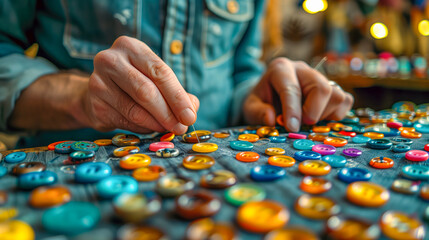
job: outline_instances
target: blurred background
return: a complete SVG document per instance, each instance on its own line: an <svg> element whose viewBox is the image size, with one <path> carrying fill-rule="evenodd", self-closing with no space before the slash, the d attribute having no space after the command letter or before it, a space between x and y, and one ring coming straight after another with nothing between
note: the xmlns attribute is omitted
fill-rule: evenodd
<svg viewBox="0 0 429 240"><path fill-rule="evenodd" d="M429 56L429 0L269 0L267 8L267 15L264 23L265 35L263 60L267 62L276 57L282 56L297 60L305 61L314 67L326 56L326 62L318 69L355 96L355 107L368 107L378 110L390 108L395 101L408 100L418 104L429 102L429 82L427 61Z"/></svg>

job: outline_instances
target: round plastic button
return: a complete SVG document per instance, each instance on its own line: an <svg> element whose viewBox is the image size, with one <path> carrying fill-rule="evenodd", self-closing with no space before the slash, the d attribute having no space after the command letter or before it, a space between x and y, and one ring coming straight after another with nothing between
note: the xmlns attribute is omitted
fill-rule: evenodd
<svg viewBox="0 0 429 240"><path fill-rule="evenodd" d="M329 128L331 127L325 126L313 126L312 131L315 133L329 133L331 129Z"/></svg>
<svg viewBox="0 0 429 240"><path fill-rule="evenodd" d="M429 152L429 143L424 146L424 150Z"/></svg>
<svg viewBox="0 0 429 240"><path fill-rule="evenodd" d="M243 204L244 203L251 201L259 201L265 199L266 195L264 189L254 184L248 183L242 183L234 185L225 191L225 198L227 202L235 206L239 206Z"/></svg>
<svg viewBox="0 0 429 240"><path fill-rule="evenodd" d="M240 152L236 154L236 158L238 161L245 162L254 162L259 160L259 154L255 152Z"/></svg>
<svg viewBox="0 0 429 240"><path fill-rule="evenodd" d="M333 146L325 144L317 144L312 147L312 151L316 152L322 155L328 155L335 154L336 150L337 149Z"/></svg>
<svg viewBox="0 0 429 240"><path fill-rule="evenodd" d="M340 211L340 206L336 204L333 200L322 196L313 196L305 194L297 198L294 207L295 211L301 215L307 218L312 219L326 219L330 217L339 213Z"/></svg>
<svg viewBox="0 0 429 240"><path fill-rule="evenodd" d="M15 166L13 169L13 174L18 175L18 176L24 174L32 172L41 172L45 170L46 169L46 165L40 162L24 162L16 165Z"/></svg>
<svg viewBox="0 0 429 240"><path fill-rule="evenodd" d="M217 132L212 135L216 138L222 139L227 138L230 136L230 133L226 132Z"/></svg>
<svg viewBox="0 0 429 240"><path fill-rule="evenodd" d="M229 239L234 240L232 239L237 239L235 231L233 227L228 224L215 222L209 218L204 218L193 221L189 224L186 231L186 235L185 239L223 239L227 240Z"/></svg>
<svg viewBox="0 0 429 240"><path fill-rule="evenodd" d="M326 225L326 229L327 235L329 239L342 240L359 240L357 239L374 240L379 239L380 235L380 231L377 225L368 222L363 220L352 217L336 216L331 216L327 221Z"/></svg>
<svg viewBox="0 0 429 240"><path fill-rule="evenodd" d="M330 137L337 139L341 139L349 141L348 140L352 137L344 135L340 134L337 132L330 132L329 135L328 139ZM344 142L340 142L339 140L336 141L341 144Z"/></svg>
<svg viewBox="0 0 429 240"><path fill-rule="evenodd" d="M425 200L427 200L425 201L429 200L429 184L425 184L421 187L420 192L420 197Z"/></svg>
<svg viewBox="0 0 429 240"><path fill-rule="evenodd" d="M192 146L192 150L196 152L204 153L208 153L216 151L218 149L218 145L214 143L197 143Z"/></svg>
<svg viewBox="0 0 429 240"><path fill-rule="evenodd" d="M318 176L326 175L330 172L331 168L331 166L327 163L321 160L306 160L302 162L301 162L298 167L299 172L300 172L305 175Z"/></svg>
<svg viewBox="0 0 429 240"><path fill-rule="evenodd" d="M29 199L29 203L32 207L39 208L45 208L52 207L64 204L71 200L71 194L68 188L64 186L42 186L33 190L30 195Z"/></svg>
<svg viewBox="0 0 429 240"><path fill-rule="evenodd" d="M400 137L396 137L392 139L392 143L395 144L400 144L411 145L413 142L413 140L405 138Z"/></svg>
<svg viewBox="0 0 429 240"><path fill-rule="evenodd" d="M261 137L278 136L279 134L279 133L277 129L274 127L264 126L259 128L258 128L256 133L259 137L263 138Z"/></svg>
<svg viewBox="0 0 429 240"><path fill-rule="evenodd" d="M347 161L345 157L338 155L327 155L322 157L322 161L323 161L329 164L331 167L336 168L342 168L346 166Z"/></svg>
<svg viewBox="0 0 429 240"><path fill-rule="evenodd" d="M238 140L242 141L255 142L259 140L259 136L255 134L242 134L238 136Z"/></svg>
<svg viewBox="0 0 429 240"><path fill-rule="evenodd" d="M79 151L75 151L69 154L71 161L79 162L84 161L88 161L93 159L95 155L95 152L90 150L77 150Z"/></svg>
<svg viewBox="0 0 429 240"><path fill-rule="evenodd" d="M182 135L182 138L184 142L189 143L194 143L205 142L211 139L211 132L206 130L199 130L191 132L190 133Z"/></svg>
<svg viewBox="0 0 429 240"><path fill-rule="evenodd" d="M368 181L371 179L372 175L372 173L366 169L360 168L344 168L339 171L338 176L339 179L345 182L350 183L358 181Z"/></svg>
<svg viewBox="0 0 429 240"><path fill-rule="evenodd" d="M163 167L155 165L151 166L147 166L135 169L132 174L132 178L133 177L138 181L152 181L156 180L160 177L165 176L167 172L166 171Z"/></svg>
<svg viewBox="0 0 429 240"><path fill-rule="evenodd" d="M163 149L160 149L156 151L156 156L165 158L176 157L178 156L180 152L179 151L177 148L167 148Z"/></svg>
<svg viewBox="0 0 429 240"><path fill-rule="evenodd" d="M321 154L316 152L310 151L299 151L294 154L294 159L298 160L296 161L313 160L320 160L322 158Z"/></svg>
<svg viewBox="0 0 429 240"><path fill-rule="evenodd" d="M237 180L237 179L234 173L227 170L218 170L202 176L200 182L201 187L217 189L222 189L230 187L236 184Z"/></svg>
<svg viewBox="0 0 429 240"><path fill-rule="evenodd" d="M373 139L369 141L368 140L367 145L368 147L374 149L388 149L392 146L392 142L390 140L386 139Z"/></svg>
<svg viewBox="0 0 429 240"><path fill-rule="evenodd" d="M100 147L96 144L92 142L86 141L76 141L71 145L71 149L74 151L94 151L94 152L98 150L99 148Z"/></svg>
<svg viewBox="0 0 429 240"><path fill-rule="evenodd" d="M328 136L321 134L315 133L311 133L308 135L308 139L313 141L322 142L328 137Z"/></svg>
<svg viewBox="0 0 429 240"><path fill-rule="evenodd" d="M66 142L62 142L55 145L55 152L58 153L64 153L64 154L72 152L71 145L76 141L64 141Z"/></svg>
<svg viewBox="0 0 429 240"><path fill-rule="evenodd" d="M160 149L170 148L174 148L174 144L171 142L154 142L149 145L149 149L150 151L155 152Z"/></svg>
<svg viewBox="0 0 429 240"><path fill-rule="evenodd" d="M249 202L242 205L237 211L237 222L240 227L246 230L251 232L262 233L266 233L273 230L278 229L284 226L289 220L290 215L288 209L277 202L265 200L266 201L259 201Z"/></svg>
<svg viewBox="0 0 429 240"><path fill-rule="evenodd" d="M294 165L296 161L295 160L294 158L287 156L281 155L277 155L279 156L272 156L268 158L268 164L275 166L282 167L290 167Z"/></svg>
<svg viewBox="0 0 429 240"><path fill-rule="evenodd" d="M269 140L273 143L285 143L286 141L286 137L284 136L271 136L273 137L269 137Z"/></svg>
<svg viewBox="0 0 429 240"><path fill-rule="evenodd" d="M55 146L59 144L59 143L68 142L70 141L66 140L64 141L60 141L52 143L48 145L48 150L55 150Z"/></svg>
<svg viewBox="0 0 429 240"><path fill-rule="evenodd" d="M126 222L138 223L160 211L161 207L161 201L159 197L155 193L151 191L146 191L141 194L137 194L123 193L114 198L112 202L114 211L117 216Z"/></svg>
<svg viewBox="0 0 429 240"><path fill-rule="evenodd" d="M305 192L312 194L321 194L326 192L330 190L332 186L332 183L328 180L321 178L309 176L305 176L307 177L302 178L300 185L300 189Z"/></svg>
<svg viewBox="0 0 429 240"><path fill-rule="evenodd" d="M288 136L288 138L295 139L306 139L307 137L306 135L302 134L293 133L289 133Z"/></svg>
<svg viewBox="0 0 429 240"><path fill-rule="evenodd" d="M170 142L175 138L175 134L173 133L168 133L164 135L160 138L161 143L162 142Z"/></svg>
<svg viewBox="0 0 429 240"><path fill-rule="evenodd" d="M25 152L13 152L7 155L6 155L5 159L4 159L6 163L18 163L24 161L27 155Z"/></svg>
<svg viewBox="0 0 429 240"><path fill-rule="evenodd" d="M283 168L275 166L269 165L262 165L260 166L256 166L251 169L250 174L251 178L256 181L273 181L282 178L286 175L286 171Z"/></svg>
<svg viewBox="0 0 429 240"><path fill-rule="evenodd" d="M398 129L404 126L403 125L401 122L388 122L387 125L387 127L391 128Z"/></svg>
<svg viewBox="0 0 429 240"><path fill-rule="evenodd" d="M401 153L409 151L412 148L408 145L402 144L396 144L398 145L394 145L392 148L393 153L394 152Z"/></svg>
<svg viewBox="0 0 429 240"><path fill-rule="evenodd" d="M11 221L6 221L0 222L0 236L5 240L34 240L35 238L35 234L33 229L30 225L23 221L17 220L9 220Z"/></svg>
<svg viewBox="0 0 429 240"><path fill-rule="evenodd" d="M209 192L204 190L200 190L196 191L189 191L182 194L175 200L175 205L176 213L183 218L188 220L200 218L213 216L220 210L221 206L221 202L216 196Z"/></svg>
<svg viewBox="0 0 429 240"><path fill-rule="evenodd" d="M317 235L311 231L305 228L299 227L288 227L286 228L280 229L269 232L265 237L264 240L279 240L284 239L291 240L298 239L313 240L317 240L319 239Z"/></svg>
<svg viewBox="0 0 429 240"><path fill-rule="evenodd" d="M312 140L304 139L298 139L293 142L293 146L295 149L302 150L311 150L314 145L315 145L313 141Z"/></svg>
<svg viewBox="0 0 429 240"><path fill-rule="evenodd" d="M383 169L392 168L394 165L394 161L392 159L385 157L375 157L370 160L369 165L375 168Z"/></svg>
<svg viewBox="0 0 429 240"><path fill-rule="evenodd" d="M77 166L77 167L74 174L75 178L75 181L79 183L94 183L99 181L111 175L112 171L111 167L107 164L102 162L89 162L87 163L83 163Z"/></svg>
<svg viewBox="0 0 429 240"><path fill-rule="evenodd" d="M362 152L361 150L354 148L348 148L343 150L343 154L349 157L356 157L361 156Z"/></svg>
<svg viewBox="0 0 429 240"><path fill-rule="evenodd" d="M403 240L405 239L410 240L414 240L423 239L425 234L424 226L418 219L414 217L398 211L389 210L384 213L380 218L379 224L383 234L392 239L397 240Z"/></svg>
<svg viewBox="0 0 429 240"><path fill-rule="evenodd" d="M121 175L114 175L103 179L96 184L96 187L98 194L101 198L110 199L122 193L136 193L138 190L138 185L137 181L133 178L129 176Z"/></svg>
<svg viewBox="0 0 429 240"><path fill-rule="evenodd" d="M356 132L346 131L343 130L338 133L344 136L353 137L357 136L356 135Z"/></svg>
<svg viewBox="0 0 429 240"><path fill-rule="evenodd" d="M51 185L55 184L57 181L57 175L55 172L47 171L44 171L40 172L32 172L20 175L18 178L18 187L21 189L25 189L27 190L35 188L40 186Z"/></svg>
<svg viewBox="0 0 429 240"><path fill-rule="evenodd" d="M186 191L193 189L195 186L194 182L189 179L185 178L186 177L177 176L174 174L167 174L167 175L160 178L157 183L156 187L156 191L161 195L165 197L175 197L185 192Z"/></svg>
<svg viewBox="0 0 429 240"><path fill-rule="evenodd" d="M405 158L408 160L413 161L420 162L428 160L429 156L428 152L420 150L411 150L407 152L406 151Z"/></svg>
<svg viewBox="0 0 429 240"><path fill-rule="evenodd" d="M93 142L99 146L107 146L112 145L112 140L110 139L100 139L96 140Z"/></svg>
<svg viewBox="0 0 429 240"><path fill-rule="evenodd" d="M148 155L142 154L130 154L132 155L123 156L119 162L119 166L124 169L130 170L135 169L142 167L147 166L151 163L151 159Z"/></svg>
<svg viewBox="0 0 429 240"><path fill-rule="evenodd" d="M116 134L112 139L112 143L116 146L120 147L125 146L133 146L138 144L141 142L139 137L135 135L131 134Z"/></svg>
<svg viewBox="0 0 429 240"><path fill-rule="evenodd" d="M359 135L357 136L352 138L352 142L357 143L359 144L366 143L371 140L371 138Z"/></svg>
<svg viewBox="0 0 429 240"><path fill-rule="evenodd" d="M367 207L378 207L382 206L388 202L390 195L388 191L383 187L377 184L369 182L363 182L357 181L359 182L354 182L349 184L346 191L346 196L349 201L357 205Z"/></svg>
<svg viewBox="0 0 429 240"><path fill-rule="evenodd" d="M421 138L422 136L422 134L418 132L413 132L405 130L401 131L401 136L405 138L414 138L412 139Z"/></svg>
<svg viewBox="0 0 429 240"><path fill-rule="evenodd" d="M429 180L429 168L428 166L420 165L407 165L402 168L402 175L407 178L411 179L422 180Z"/></svg>
<svg viewBox="0 0 429 240"><path fill-rule="evenodd" d="M329 145L336 147L340 147L345 146L348 142L347 140L343 138L333 137L329 137L324 140L324 144Z"/></svg>
<svg viewBox="0 0 429 240"><path fill-rule="evenodd" d="M116 157L123 157L130 154L134 154L139 152L140 150L140 148L136 146L124 146L126 147L121 147L117 148L113 151L113 155Z"/></svg>
<svg viewBox="0 0 429 240"><path fill-rule="evenodd" d="M281 148L268 148L266 149L265 150L265 154L271 156L279 155L283 155L285 152L285 150Z"/></svg>
<svg viewBox="0 0 429 240"><path fill-rule="evenodd" d="M213 157L206 155L189 155L184 158L182 163L185 168L193 170L198 170L207 169L211 167L215 164L215 161Z"/></svg>
<svg viewBox="0 0 429 240"><path fill-rule="evenodd" d="M249 142L245 141L231 141L230 143L230 147L235 150L242 151L248 151L253 149L253 144Z"/></svg>
<svg viewBox="0 0 429 240"><path fill-rule="evenodd" d="M363 136L368 137L372 139L380 139L384 138L384 134L383 133L371 132L365 132L363 135Z"/></svg>
<svg viewBox="0 0 429 240"><path fill-rule="evenodd" d="M391 189L397 192L407 194L413 194L419 191L419 182L412 181L405 179L395 179L391 186Z"/></svg>
<svg viewBox="0 0 429 240"><path fill-rule="evenodd" d="M422 133L429 133L429 124L426 124L414 123L414 128L415 128L417 132Z"/></svg>
<svg viewBox="0 0 429 240"><path fill-rule="evenodd" d="M70 235L74 235L88 231L92 229L98 222L100 218L100 213L97 207L95 207L92 203L84 202L70 202L66 204L55 208L49 209L45 211L42 217L42 223L45 229L53 233L63 234Z"/></svg>
<svg viewBox="0 0 429 240"><path fill-rule="evenodd" d="M133 224L126 224L119 228L118 233L118 239L123 240L139 240L142 238L146 238L146 236L150 236L150 239L159 240L168 239L168 237L159 229L155 227L145 226ZM140 238L138 237L143 236Z"/></svg>

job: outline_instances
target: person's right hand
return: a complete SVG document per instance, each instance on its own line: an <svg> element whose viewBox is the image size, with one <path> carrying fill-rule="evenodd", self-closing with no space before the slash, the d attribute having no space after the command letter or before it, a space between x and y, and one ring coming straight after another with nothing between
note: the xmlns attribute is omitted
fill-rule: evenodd
<svg viewBox="0 0 429 240"><path fill-rule="evenodd" d="M193 95L186 92L179 82L172 69L145 44L137 39L123 36L117 39L109 49L99 52L94 59L94 71L90 77L86 96L83 102L84 114L88 125L97 130L106 131L118 128L143 133L154 131L162 132L169 131L179 135L187 132L187 127L193 124L196 120L196 113L199 107L199 100Z"/></svg>

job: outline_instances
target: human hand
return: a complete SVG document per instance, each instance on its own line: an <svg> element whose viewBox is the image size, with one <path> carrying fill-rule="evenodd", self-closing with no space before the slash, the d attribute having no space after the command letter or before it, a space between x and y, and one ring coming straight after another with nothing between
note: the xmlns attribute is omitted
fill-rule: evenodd
<svg viewBox="0 0 429 240"><path fill-rule="evenodd" d="M321 73L310 67L305 63L292 61L285 58L277 58L269 64L266 72L257 85L245 100L243 109L245 120L250 124L262 124L270 126L275 125L275 121L276 115L274 107L273 97L278 96L282 106L282 112L286 129L291 132L298 132L302 123L311 125L323 119L332 120L340 120L345 117L347 113L351 108L354 101L352 95L343 91L339 86L331 86L326 78Z"/></svg>

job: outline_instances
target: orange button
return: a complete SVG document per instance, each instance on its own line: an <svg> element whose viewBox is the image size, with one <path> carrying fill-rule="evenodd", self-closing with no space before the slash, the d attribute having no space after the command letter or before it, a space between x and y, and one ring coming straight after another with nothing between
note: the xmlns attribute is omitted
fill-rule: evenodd
<svg viewBox="0 0 429 240"><path fill-rule="evenodd" d="M39 208L44 208L51 207L59 205L61 205L70 201L71 199L71 194L67 187L61 186L42 186L33 190L30 195L29 199L29 203L32 207Z"/></svg>
<svg viewBox="0 0 429 240"><path fill-rule="evenodd" d="M162 142L170 142L175 138L175 134L173 133L168 133L164 135L160 138L161 143Z"/></svg>
<svg viewBox="0 0 429 240"><path fill-rule="evenodd" d="M229 0L227 3L227 9L230 13L234 14L238 12L239 10L239 3L235 0Z"/></svg>
<svg viewBox="0 0 429 240"><path fill-rule="evenodd" d="M340 207L332 200L328 198L321 196L311 196L307 194L299 196L296 201L294 207L296 212L303 216L307 218L314 219L326 219L330 217L339 213Z"/></svg>
<svg viewBox="0 0 429 240"><path fill-rule="evenodd" d="M151 166L147 166L135 169L132 174L133 177L138 181L152 181L156 180L160 177L166 175L166 171L163 167L155 165Z"/></svg>
<svg viewBox="0 0 429 240"><path fill-rule="evenodd" d="M226 138L230 136L230 134L226 132L215 132L213 136L216 138L220 138L221 139Z"/></svg>
<svg viewBox="0 0 429 240"><path fill-rule="evenodd" d="M215 161L213 157L206 155L189 155L184 158L182 163L185 168L195 170L199 170L206 169L212 167L215 163Z"/></svg>
<svg viewBox="0 0 429 240"><path fill-rule="evenodd" d="M328 136L321 134L316 133L312 133L308 135L308 139L313 141L324 142L324 141Z"/></svg>
<svg viewBox="0 0 429 240"><path fill-rule="evenodd" d="M380 139L384 138L384 134L383 133L371 132L365 132L363 135L363 136L368 137L372 139Z"/></svg>
<svg viewBox="0 0 429 240"><path fill-rule="evenodd" d="M268 148L265 150L265 154L270 155L268 156L283 155L285 152L285 150L281 148Z"/></svg>
<svg viewBox="0 0 429 240"><path fill-rule="evenodd" d="M327 163L321 160L305 160L298 165L298 171L305 175L319 176L326 175L330 172L331 168L331 166Z"/></svg>
<svg viewBox="0 0 429 240"><path fill-rule="evenodd" d="M259 140L259 136L255 134L241 134L238 136L238 140L242 141L255 142Z"/></svg>
<svg viewBox="0 0 429 240"><path fill-rule="evenodd" d="M379 239L380 233L376 224L372 224L368 222L352 217L336 216L332 216L327 220L326 227L326 231L329 239L342 240L374 240Z"/></svg>
<svg viewBox="0 0 429 240"><path fill-rule="evenodd" d="M119 165L121 168L130 170L135 169L142 167L147 166L151 163L151 159L148 155L142 154L132 154L121 158L120 162L119 160Z"/></svg>
<svg viewBox="0 0 429 240"><path fill-rule="evenodd" d="M289 220L290 215L288 209L277 202L266 200L262 201L254 201L245 203L238 209L237 214L237 223L244 229L251 232L262 233L266 233L273 230L278 229L284 226Z"/></svg>
<svg viewBox="0 0 429 240"><path fill-rule="evenodd" d="M99 146L105 146L112 145L112 140L110 139L100 139L96 140L93 142Z"/></svg>
<svg viewBox="0 0 429 240"><path fill-rule="evenodd" d="M282 114L279 114L276 118L276 120L277 124L284 127L284 118Z"/></svg>
<svg viewBox="0 0 429 240"><path fill-rule="evenodd" d="M113 151L113 155L117 157L123 157L130 154L136 153L140 151L140 148L136 146L128 146L124 147L121 147L117 148Z"/></svg>
<svg viewBox="0 0 429 240"><path fill-rule="evenodd" d="M243 162L253 162L258 161L259 157L260 157L258 153L254 152L240 152L236 154L236 159Z"/></svg>
<svg viewBox="0 0 429 240"><path fill-rule="evenodd" d="M424 238L425 232L424 226L417 218L413 217L401 212L397 211L390 210L385 212L380 219L380 227L383 233L388 237L395 240L401 240L405 239L410 240L416 240Z"/></svg>
<svg viewBox="0 0 429 240"><path fill-rule="evenodd" d="M384 169L390 168L393 167L394 163L395 162L391 159L386 157L375 157L370 160L369 165L375 168Z"/></svg>
<svg viewBox="0 0 429 240"><path fill-rule="evenodd" d="M367 207L379 207L385 204L389 199L390 195L388 191L383 187L377 184L370 182L358 181L360 182L354 182L349 184L346 191L346 196L349 201L357 205Z"/></svg>
<svg viewBox="0 0 429 240"><path fill-rule="evenodd" d="M305 228L299 227L287 227L287 228L275 230L270 232L265 236L264 240L317 240L319 239L317 235L310 230Z"/></svg>
<svg viewBox="0 0 429 240"><path fill-rule="evenodd" d="M331 129L330 127L326 126L313 126L313 128L312 129L314 133L329 133Z"/></svg>
<svg viewBox="0 0 429 240"><path fill-rule="evenodd" d="M183 43L179 40L174 40L171 42L170 49L171 53L174 54L180 54L183 50Z"/></svg>
<svg viewBox="0 0 429 240"><path fill-rule="evenodd" d="M429 200L429 184L425 184L421 187L420 192L420 197L425 200Z"/></svg>
<svg viewBox="0 0 429 240"><path fill-rule="evenodd" d="M275 166L284 167L290 167L294 165L296 161L295 159L289 156L279 155L275 156L272 156L268 158L268 164Z"/></svg>
<svg viewBox="0 0 429 240"><path fill-rule="evenodd" d="M348 142L347 140L343 138L333 137L328 137L324 140L324 144L329 145L336 147L340 147L345 146Z"/></svg>
<svg viewBox="0 0 429 240"><path fill-rule="evenodd" d="M260 137L275 136L279 136L279 132L278 131L275 127L264 126L257 129L257 135Z"/></svg>
<svg viewBox="0 0 429 240"><path fill-rule="evenodd" d="M416 131L414 127L400 127L398 130L402 132L402 131L415 132Z"/></svg>
<svg viewBox="0 0 429 240"><path fill-rule="evenodd" d="M401 131L401 136L405 138L421 138L422 136L422 134L418 132L411 132L406 130L402 130L404 131Z"/></svg>
<svg viewBox="0 0 429 240"><path fill-rule="evenodd" d="M302 191L312 194L321 194L330 190L332 186L332 183L328 180L321 178L314 177L310 176L306 176L301 180L300 187Z"/></svg>

